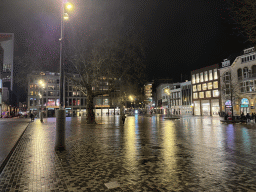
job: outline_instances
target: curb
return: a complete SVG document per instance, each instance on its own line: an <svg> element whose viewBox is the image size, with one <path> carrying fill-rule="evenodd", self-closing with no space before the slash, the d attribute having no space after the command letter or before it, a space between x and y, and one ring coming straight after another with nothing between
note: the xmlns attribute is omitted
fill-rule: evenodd
<svg viewBox="0 0 256 192"><path fill-rule="evenodd" d="M3 162L0 166L0 174L1 176L2 172L9 160L16 148L19 142L27 129L30 124L30 121L27 126L24 130L19 138L9 153Z"/></svg>

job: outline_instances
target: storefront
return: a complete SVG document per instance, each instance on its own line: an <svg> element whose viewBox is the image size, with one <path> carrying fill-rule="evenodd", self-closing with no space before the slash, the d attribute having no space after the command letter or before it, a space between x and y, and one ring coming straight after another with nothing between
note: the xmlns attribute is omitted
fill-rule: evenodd
<svg viewBox="0 0 256 192"><path fill-rule="evenodd" d="M240 109L241 115L243 113L245 115L248 113L250 113L249 104L249 100L247 98L243 98L241 101L240 105Z"/></svg>
<svg viewBox="0 0 256 192"><path fill-rule="evenodd" d="M202 115L205 116L210 116L210 104L209 100L201 100L202 110Z"/></svg>
<svg viewBox="0 0 256 192"><path fill-rule="evenodd" d="M194 101L194 115L201 115L200 105L200 101Z"/></svg>
<svg viewBox="0 0 256 192"><path fill-rule="evenodd" d="M232 115L232 107L231 100L227 100L225 103L225 114L227 114L230 118Z"/></svg>
<svg viewBox="0 0 256 192"><path fill-rule="evenodd" d="M220 108L219 103L219 99L212 99L211 102L212 112L212 116L219 116Z"/></svg>

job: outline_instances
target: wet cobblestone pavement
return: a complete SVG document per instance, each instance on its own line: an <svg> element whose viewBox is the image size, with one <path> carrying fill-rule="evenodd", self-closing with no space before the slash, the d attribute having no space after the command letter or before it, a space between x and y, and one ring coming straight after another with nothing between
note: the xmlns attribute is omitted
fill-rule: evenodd
<svg viewBox="0 0 256 192"><path fill-rule="evenodd" d="M94 125L86 125L84 118L67 118L66 127L66 152L54 152L55 137L55 119L46 119L43 125L38 119L28 127L13 155L0 176L0 191L132 191L256 191L256 124L220 124L220 118L204 117L184 117L179 120L165 120L160 116L147 117L139 116L128 116L124 126L119 125L119 117L103 117L102 124Z"/></svg>
<svg viewBox="0 0 256 192"><path fill-rule="evenodd" d="M4 119L0 118L0 165L2 165L10 152L22 134L28 125L30 121L29 119L13 119L7 118L9 119ZM1 171L1 166L0 169Z"/></svg>

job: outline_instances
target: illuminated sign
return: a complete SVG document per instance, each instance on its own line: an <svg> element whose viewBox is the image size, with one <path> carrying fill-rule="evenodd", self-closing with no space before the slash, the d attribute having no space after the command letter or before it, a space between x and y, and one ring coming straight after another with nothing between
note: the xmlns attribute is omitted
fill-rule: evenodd
<svg viewBox="0 0 256 192"><path fill-rule="evenodd" d="M224 61L222 63L222 67L226 67L230 66L230 60L224 59Z"/></svg>
<svg viewBox="0 0 256 192"><path fill-rule="evenodd" d="M104 107L102 108L106 107L110 107L110 105L95 105L95 107Z"/></svg>

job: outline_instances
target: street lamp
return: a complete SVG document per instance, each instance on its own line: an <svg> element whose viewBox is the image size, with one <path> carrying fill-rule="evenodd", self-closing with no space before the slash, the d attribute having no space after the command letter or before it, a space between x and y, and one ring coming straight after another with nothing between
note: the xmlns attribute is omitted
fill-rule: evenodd
<svg viewBox="0 0 256 192"><path fill-rule="evenodd" d="M167 115L169 118L170 114L170 89L166 88L164 91L168 96L168 108Z"/></svg>
<svg viewBox="0 0 256 192"><path fill-rule="evenodd" d="M62 51L64 40L64 20L68 20L69 18L68 14L67 12L71 10L73 7L74 6L70 3L64 3L63 0L62 0L61 13L61 35L59 40L60 42L60 82L59 80L60 86L60 99L59 110L57 111L56 124L56 138L55 149L58 150L65 150L65 130L66 112L64 108L63 89L64 80L63 67L63 56Z"/></svg>
<svg viewBox="0 0 256 192"><path fill-rule="evenodd" d="M43 97L42 93L43 95L43 89L45 88L45 84L43 80L40 80L39 83L39 85L41 89L39 90L41 90L39 94L41 106L41 111L39 115L40 117L40 121L43 122L43 100L42 95Z"/></svg>

